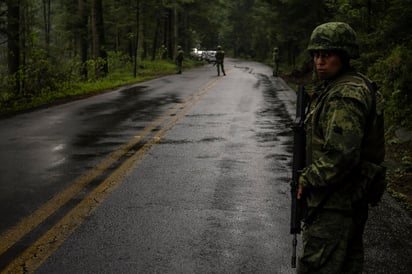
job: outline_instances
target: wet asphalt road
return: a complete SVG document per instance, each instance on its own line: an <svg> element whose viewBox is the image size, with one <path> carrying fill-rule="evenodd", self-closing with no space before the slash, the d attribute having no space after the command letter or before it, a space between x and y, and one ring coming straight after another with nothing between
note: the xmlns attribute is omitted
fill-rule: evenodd
<svg viewBox="0 0 412 274"><path fill-rule="evenodd" d="M101 201L94 211L82 218L81 223L55 251L47 256L35 273L295 273L290 267L291 239L289 232L289 185L291 153L291 125L294 109L294 93L279 79L271 77L271 69L258 63L227 59L226 63L227 77L216 77L215 68L210 65L178 75L168 76L83 100L0 120L0 206L0 229L3 233L28 216L47 201L63 191L131 140L142 137L145 129L150 128L148 135L132 145L118 160L112 163L66 204L1 256L2 268L52 226L113 172L122 169L122 163L136 154L152 139L156 140L128 170L115 189ZM365 237L366 257L365 273L410 273L412 268L411 255L411 218L391 199L386 197L384 203L378 208L372 210ZM187 112L167 114L172 108L186 102L192 103ZM166 122L153 125L153 120L179 117L169 128ZM164 135L154 135L166 128Z"/></svg>

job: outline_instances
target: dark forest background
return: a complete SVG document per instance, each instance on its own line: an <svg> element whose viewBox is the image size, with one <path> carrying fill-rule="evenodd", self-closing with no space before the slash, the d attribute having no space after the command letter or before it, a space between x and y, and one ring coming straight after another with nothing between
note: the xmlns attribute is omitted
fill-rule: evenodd
<svg viewBox="0 0 412 274"><path fill-rule="evenodd" d="M270 63L273 46L279 47L281 56L281 70L284 76L293 72L308 73L310 59L305 49L311 32L316 25L329 21L343 21L348 23L357 31L362 57L355 62L356 67L376 81L386 97L388 125L411 127L412 79L412 60L410 23L412 19L412 0L239 0L235 1L221 0L0 0L0 106L4 109L30 103L40 97L52 97L56 94L77 94L73 90L85 89L85 83L97 89L103 78L111 84L125 75L136 78L145 73L145 69L160 70L170 68L178 45L182 46L187 56L193 48L204 49L215 49L217 45L222 45L228 55L237 58L247 58Z"/></svg>

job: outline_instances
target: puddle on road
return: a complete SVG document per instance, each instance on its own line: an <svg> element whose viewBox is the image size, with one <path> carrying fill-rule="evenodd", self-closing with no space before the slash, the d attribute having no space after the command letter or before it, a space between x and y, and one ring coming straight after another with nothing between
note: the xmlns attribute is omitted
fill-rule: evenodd
<svg viewBox="0 0 412 274"><path fill-rule="evenodd" d="M56 181L72 181L75 175L84 173L92 166L130 140L138 132L154 119L163 114L166 109L180 101L180 97L176 94L172 92L165 94L161 94L148 90L148 87L143 85L123 89L117 93L110 94L104 102L98 98L87 101L85 105L77 110L67 114L67 119L71 121L71 126L65 129L60 134L64 134L64 148L53 151L58 157L67 159L63 162L59 162L51 167L48 172L55 174ZM71 175L67 170L75 170L77 174Z"/></svg>
<svg viewBox="0 0 412 274"><path fill-rule="evenodd" d="M168 144L179 145L183 144L200 143L205 143L218 142L225 141L225 139L224 138L214 137L208 137L198 140L190 140L186 139L178 140L167 139L163 139L158 143L161 144Z"/></svg>
<svg viewBox="0 0 412 274"><path fill-rule="evenodd" d="M272 153L266 156L267 159L274 162L273 167L284 167L283 172L287 171L291 165L291 160L293 140L293 134L292 127L293 121L291 117L290 117L284 104L279 98L277 94L278 90L274 83L267 75L257 74L258 82L255 86L262 89L264 99L261 108L256 113L256 139L261 147L272 148ZM289 182L287 179L285 182Z"/></svg>
<svg viewBox="0 0 412 274"><path fill-rule="evenodd" d="M105 143L105 138L119 134L116 139L119 143L123 142L131 136L125 136L124 132L133 132L136 121L151 121L163 113L165 108L169 105L177 103L181 101L178 95L173 93L154 95L148 94L149 91L147 86L135 86L120 91L120 96L113 100L94 104L87 106L75 115L80 116L80 123L83 124L85 129L72 139L72 146L79 147L98 146Z"/></svg>
<svg viewBox="0 0 412 274"><path fill-rule="evenodd" d="M202 143L218 142L219 142L227 140L225 138L217 137L210 137L208 138L204 138L199 141Z"/></svg>

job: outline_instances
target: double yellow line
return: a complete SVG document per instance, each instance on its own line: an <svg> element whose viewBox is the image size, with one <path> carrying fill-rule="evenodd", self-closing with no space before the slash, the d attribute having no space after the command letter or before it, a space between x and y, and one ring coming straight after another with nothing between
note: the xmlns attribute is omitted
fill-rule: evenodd
<svg viewBox="0 0 412 274"><path fill-rule="evenodd" d="M187 97L154 121L128 142L112 153L63 191L59 193L30 215L15 226L0 236L0 255L4 254L5 252L49 217L56 212L84 189L96 178L104 172L153 131L157 127L162 126L141 148L128 158L101 183L70 211L51 228L40 237L34 244L29 247L18 257L5 268L1 273L29 273L33 272L59 247L108 196L130 173L136 165L140 163L148 150L154 145L159 142L166 133L171 128L199 101L201 97L215 85L218 79L215 79L210 81L192 95Z"/></svg>

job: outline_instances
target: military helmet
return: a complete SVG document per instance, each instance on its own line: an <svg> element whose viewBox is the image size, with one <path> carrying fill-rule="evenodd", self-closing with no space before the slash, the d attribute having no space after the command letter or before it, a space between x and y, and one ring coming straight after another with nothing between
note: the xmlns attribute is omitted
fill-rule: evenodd
<svg viewBox="0 0 412 274"><path fill-rule="evenodd" d="M178 50L181 50L182 48L179 44L177 47Z"/></svg>
<svg viewBox="0 0 412 274"><path fill-rule="evenodd" d="M356 39L356 33L347 23L339 22L330 22L318 26L314 29L311 35L307 50L311 52L319 50L339 50L345 52L349 58L355 59L359 57L359 50L358 45Z"/></svg>
<svg viewBox="0 0 412 274"><path fill-rule="evenodd" d="M219 44L217 47L218 50L221 50L222 48Z"/></svg>

